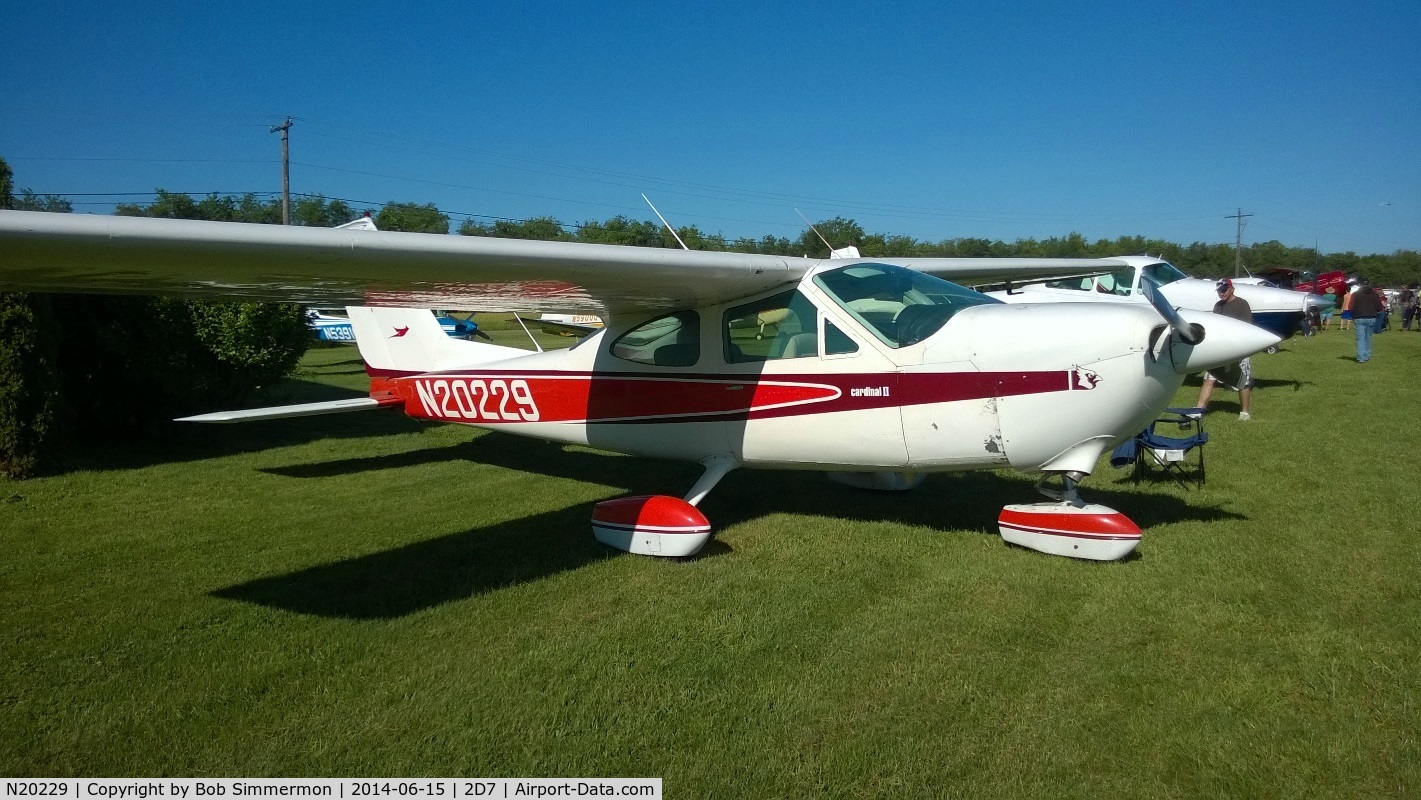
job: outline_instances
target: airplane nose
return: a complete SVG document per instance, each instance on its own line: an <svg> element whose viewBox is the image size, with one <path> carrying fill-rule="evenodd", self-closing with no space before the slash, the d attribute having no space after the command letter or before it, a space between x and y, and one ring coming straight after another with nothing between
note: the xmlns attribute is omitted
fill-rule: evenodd
<svg viewBox="0 0 1421 800"><path fill-rule="evenodd" d="M1180 315L1186 322L1196 324L1204 329L1203 339L1192 345L1171 334L1170 339L1170 351L1175 371L1181 374L1189 374L1236 362L1281 342L1280 337L1255 325L1218 314L1194 311L1179 311Z"/></svg>
<svg viewBox="0 0 1421 800"><path fill-rule="evenodd" d="M1333 297L1322 295L1310 294L1306 302L1307 310L1316 310L1320 311L1334 307L1335 303Z"/></svg>

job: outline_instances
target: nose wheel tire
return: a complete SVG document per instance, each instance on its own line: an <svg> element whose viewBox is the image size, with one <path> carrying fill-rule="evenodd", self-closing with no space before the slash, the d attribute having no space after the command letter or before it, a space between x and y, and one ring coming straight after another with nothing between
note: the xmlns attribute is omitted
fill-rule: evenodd
<svg viewBox="0 0 1421 800"><path fill-rule="evenodd" d="M1008 543L1048 554L1095 561L1111 561L1123 558L1136 550L1143 534L1134 522L1121 513L1103 505L1085 503L1080 498L1078 489L1080 474L1062 473L1062 490L1049 489L1046 485L1051 475L1043 475L1036 489L1056 502L1006 505L999 516L998 525L1001 538Z"/></svg>

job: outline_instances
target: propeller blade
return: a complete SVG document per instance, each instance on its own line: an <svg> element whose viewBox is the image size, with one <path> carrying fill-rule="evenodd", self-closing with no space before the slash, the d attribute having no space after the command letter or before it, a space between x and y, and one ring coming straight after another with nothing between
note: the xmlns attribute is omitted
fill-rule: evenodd
<svg viewBox="0 0 1421 800"><path fill-rule="evenodd" d="M1141 289L1151 304L1185 343L1193 345L1198 344L1203 341L1205 333L1203 326L1185 321L1178 313L1178 309L1170 305L1167 300L1159 290L1159 285L1148 276L1143 276L1141 282Z"/></svg>

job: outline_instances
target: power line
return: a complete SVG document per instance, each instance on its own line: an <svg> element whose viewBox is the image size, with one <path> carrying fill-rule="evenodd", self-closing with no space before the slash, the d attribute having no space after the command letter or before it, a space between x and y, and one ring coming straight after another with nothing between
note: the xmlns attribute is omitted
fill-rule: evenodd
<svg viewBox="0 0 1421 800"><path fill-rule="evenodd" d="M115 197L138 196L158 196L162 194L197 196L223 195L227 196L264 195L276 195L275 191L241 191L181 192L166 190L159 191L135 192L106 192L88 193L58 192L34 193L38 195L49 195L63 197Z"/></svg>
<svg viewBox="0 0 1421 800"><path fill-rule="evenodd" d="M269 159L233 159L211 158L149 158L115 157L15 157L7 156L7 161L54 161L77 162L123 162L146 163L217 163L240 164L273 164L277 161Z"/></svg>

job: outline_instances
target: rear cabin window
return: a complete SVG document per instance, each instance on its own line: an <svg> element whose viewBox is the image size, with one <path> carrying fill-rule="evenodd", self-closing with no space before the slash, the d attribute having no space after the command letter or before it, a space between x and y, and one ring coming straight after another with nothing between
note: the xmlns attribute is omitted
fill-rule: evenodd
<svg viewBox="0 0 1421 800"><path fill-rule="evenodd" d="M612 356L628 361L647 365L683 367L693 366L699 361L700 347L700 317L695 311L682 311L656 318L642 324L619 336L610 349Z"/></svg>

